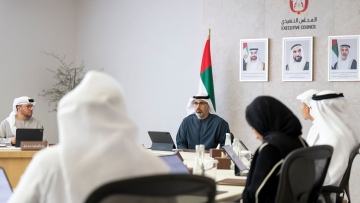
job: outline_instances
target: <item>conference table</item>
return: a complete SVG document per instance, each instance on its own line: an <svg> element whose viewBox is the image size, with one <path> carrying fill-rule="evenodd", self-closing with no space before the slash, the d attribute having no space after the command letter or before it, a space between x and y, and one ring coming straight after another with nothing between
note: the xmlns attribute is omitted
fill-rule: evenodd
<svg viewBox="0 0 360 203"><path fill-rule="evenodd" d="M23 151L19 148L11 147L0 147L0 167L4 168L9 180L12 187L16 188L21 176L26 169L32 158L38 151ZM244 186L222 185L217 184L217 191L219 192L216 196L215 200L218 202L234 201L240 199ZM215 181L217 182L221 180L229 178L234 179L246 179L246 177L238 176L234 176L234 170L217 169L216 174ZM194 162L195 153L191 152L180 152L185 164L191 168ZM159 155L167 155L174 154L174 152L169 152L153 151L154 154ZM205 159L210 157L208 153L205 153Z"/></svg>
<svg viewBox="0 0 360 203"><path fill-rule="evenodd" d="M217 191L220 192L216 195L215 200L217 202L229 202L233 201L238 200L241 198L242 192L244 190L244 186L222 185L217 184ZM215 181L217 182L221 180L230 178L231 179L246 179L246 177L244 176L235 176L234 170L232 169L217 169L216 174ZM184 161L183 161L186 166L190 168L192 168L194 162L195 154L196 153L190 152L184 152L180 151L180 154ZM153 151L151 152L159 156L175 154L173 152L157 151ZM209 153L205 153L203 158L207 159L210 157Z"/></svg>
<svg viewBox="0 0 360 203"><path fill-rule="evenodd" d="M21 176L24 172L31 160L37 151L23 151L22 152L20 148L10 147L0 147L0 167L4 168L9 180L12 187L12 188L16 188Z"/></svg>

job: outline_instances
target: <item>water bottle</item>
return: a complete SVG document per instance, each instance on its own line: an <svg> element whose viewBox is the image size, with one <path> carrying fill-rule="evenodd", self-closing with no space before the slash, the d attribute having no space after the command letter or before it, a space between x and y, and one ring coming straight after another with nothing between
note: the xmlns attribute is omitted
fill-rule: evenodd
<svg viewBox="0 0 360 203"><path fill-rule="evenodd" d="M204 152L205 148L204 145L199 144L201 145L196 145L196 151L194 163L193 170L193 174L196 175L200 175L204 176L205 171L204 164Z"/></svg>
<svg viewBox="0 0 360 203"><path fill-rule="evenodd" d="M240 148L240 143L238 138L234 138L232 145L232 148L236 155L239 156ZM233 161L231 161L230 169L231 167L231 169L235 169L235 165Z"/></svg>
<svg viewBox="0 0 360 203"><path fill-rule="evenodd" d="M234 140L232 146L233 150L236 154L239 158L240 157L241 147L240 142L238 138L234 138Z"/></svg>
<svg viewBox="0 0 360 203"><path fill-rule="evenodd" d="M231 146L231 134L230 133L226 133L225 145L223 146L229 146L227 145Z"/></svg>

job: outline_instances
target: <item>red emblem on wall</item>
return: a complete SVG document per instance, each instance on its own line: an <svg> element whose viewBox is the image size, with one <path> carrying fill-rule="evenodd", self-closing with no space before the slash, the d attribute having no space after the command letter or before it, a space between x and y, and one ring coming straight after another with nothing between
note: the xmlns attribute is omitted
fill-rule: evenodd
<svg viewBox="0 0 360 203"><path fill-rule="evenodd" d="M303 12L307 9L308 5L308 0L290 0L290 7L292 11L298 14L299 14Z"/></svg>

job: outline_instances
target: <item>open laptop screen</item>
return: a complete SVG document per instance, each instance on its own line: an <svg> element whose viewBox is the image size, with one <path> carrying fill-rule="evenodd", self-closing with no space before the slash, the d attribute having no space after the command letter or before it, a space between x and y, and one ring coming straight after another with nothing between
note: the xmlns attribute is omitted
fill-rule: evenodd
<svg viewBox="0 0 360 203"><path fill-rule="evenodd" d="M40 129L22 128L17 128L16 133L16 147L20 147L21 141L43 141L43 133L44 129Z"/></svg>
<svg viewBox="0 0 360 203"><path fill-rule="evenodd" d="M13 193L12 188L9 181L3 168L0 167L0 203L6 203L9 199L12 194Z"/></svg>

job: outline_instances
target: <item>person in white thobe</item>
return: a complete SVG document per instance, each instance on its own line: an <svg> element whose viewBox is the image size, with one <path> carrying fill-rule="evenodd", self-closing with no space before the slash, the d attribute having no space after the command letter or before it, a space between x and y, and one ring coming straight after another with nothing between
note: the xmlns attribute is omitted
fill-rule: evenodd
<svg viewBox="0 0 360 203"><path fill-rule="evenodd" d="M310 120L313 124L314 119L311 115L311 110L310 105L311 97L315 94L319 92L319 90L314 89L310 89L297 96L297 98L296 99L300 101L300 108L302 115L305 120ZM312 125L310 129L306 138L307 143L311 146L315 143L318 138L318 130L315 125Z"/></svg>
<svg viewBox="0 0 360 203"><path fill-rule="evenodd" d="M313 96L310 103L311 109L311 114L314 118L314 124L317 128L319 132L319 138L313 145L331 145L334 149L331 161L329 166L327 175L323 185L331 185L338 186L342 179L348 164L348 160L352 150L360 143L360 139L359 135L360 129L358 122L360 119L359 115L352 109L348 101L344 97L342 93L338 93L328 90L320 92Z"/></svg>
<svg viewBox="0 0 360 203"><path fill-rule="evenodd" d="M43 127L40 121L33 117L33 112L35 107L35 103L34 99L26 96L22 96L14 99L12 107L12 111L6 119L1 122L0 127L0 143L7 143L15 145L16 141L16 132L17 128L33 128L42 129ZM43 140L46 140L45 136Z"/></svg>
<svg viewBox="0 0 360 203"><path fill-rule="evenodd" d="M130 119L127 113L122 89L116 80L104 73L93 71L89 71L79 85L60 100L57 114L59 133L59 144L48 148L37 153L27 168L8 203L83 203L93 190L104 184L112 181L147 175L168 173L169 169L167 164L154 155L144 149L137 141L137 127Z"/></svg>

